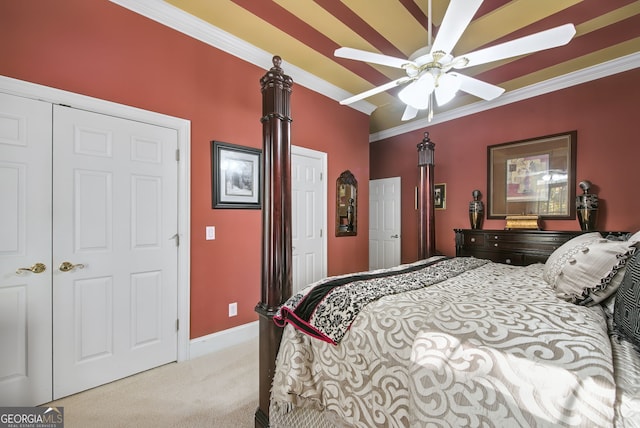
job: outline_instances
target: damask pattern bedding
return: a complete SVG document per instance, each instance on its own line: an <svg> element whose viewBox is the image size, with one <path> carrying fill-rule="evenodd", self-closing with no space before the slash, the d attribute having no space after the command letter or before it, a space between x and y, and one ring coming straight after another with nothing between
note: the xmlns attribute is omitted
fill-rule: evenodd
<svg viewBox="0 0 640 428"><path fill-rule="evenodd" d="M607 325L601 306L586 307L559 300L544 280L542 265L516 267L494 263L487 263L438 283L408 292L381 297L362 308L339 344L335 345L315 339L288 326L284 330L273 383L270 413L272 421L295 409L306 408L320 410L329 420L340 421L337 425L362 427L455 426L529 426L548 427L565 426L588 427L613 426L616 393Z"/></svg>
<svg viewBox="0 0 640 428"><path fill-rule="evenodd" d="M380 270L325 279L317 282L294 296L278 309L273 318L277 325L282 327L287 323L292 324L298 329L315 338L334 344L339 343L363 307L382 297L423 288L456 276L467 270L485 264L486 260L470 258L435 258L432 260L422 261L392 269Z"/></svg>

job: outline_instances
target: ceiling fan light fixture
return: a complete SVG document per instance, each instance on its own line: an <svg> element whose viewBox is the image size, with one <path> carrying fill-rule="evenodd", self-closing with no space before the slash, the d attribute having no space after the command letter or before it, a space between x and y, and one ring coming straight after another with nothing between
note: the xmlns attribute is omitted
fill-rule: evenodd
<svg viewBox="0 0 640 428"><path fill-rule="evenodd" d="M441 74L437 80L437 84L435 88L435 94L436 100L439 106L443 106L444 105L453 99L457 91L460 89L461 83L455 74Z"/></svg>
<svg viewBox="0 0 640 428"><path fill-rule="evenodd" d="M401 101L407 105L419 110L422 110L428 107L428 99L427 95L415 89L415 82L402 89L398 94L398 96Z"/></svg>
<svg viewBox="0 0 640 428"><path fill-rule="evenodd" d="M407 85L398 94L399 99L406 105L402 120L409 120L414 118L419 110L428 109L427 117L429 122L433 116L435 101L440 107L452 100L458 90L488 101L492 100L501 95L506 89L463 74L453 72L454 69L462 69L566 45L576 33L574 24L565 24L560 26L454 57L451 53L484 0L450 0L434 41L431 44L431 0L428 0L428 43L414 52L407 60L378 53L343 47L335 51L336 57L362 61L406 70L406 76L368 90L339 102L343 104L348 104L388 90L400 85Z"/></svg>
<svg viewBox="0 0 640 428"><path fill-rule="evenodd" d="M430 73L424 73L419 79L408 85L398 93L399 99L404 103L418 110L423 110L427 108L429 104L429 99L428 95L435 89L435 77Z"/></svg>

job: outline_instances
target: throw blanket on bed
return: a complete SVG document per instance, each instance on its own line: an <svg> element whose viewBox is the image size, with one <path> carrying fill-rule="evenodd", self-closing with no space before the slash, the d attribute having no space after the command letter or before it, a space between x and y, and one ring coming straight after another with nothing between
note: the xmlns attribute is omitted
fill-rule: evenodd
<svg viewBox="0 0 640 428"><path fill-rule="evenodd" d="M273 319L276 324L282 327L288 323L312 337L334 344L339 343L357 315L364 306L382 297L426 287L458 275L465 271L487 263L486 260L470 258L440 259L430 259L394 269L389 269L349 275L320 281L306 288L292 297L280 307Z"/></svg>
<svg viewBox="0 0 640 428"><path fill-rule="evenodd" d="M327 418L340 421L336 426L364 427L586 427L613 427L616 392L609 335L602 308L578 306L558 299L542 277L543 265L518 267L494 263L488 263L446 280L411 291L382 297L363 308L338 346L314 339L289 326L284 329L273 382L269 423L275 428L286 425L278 422L295 415L298 409L314 409Z"/></svg>

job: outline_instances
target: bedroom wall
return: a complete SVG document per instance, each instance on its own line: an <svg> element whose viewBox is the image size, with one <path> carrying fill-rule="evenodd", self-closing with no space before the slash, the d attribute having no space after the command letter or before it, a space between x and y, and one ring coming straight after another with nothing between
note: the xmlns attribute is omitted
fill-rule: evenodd
<svg viewBox="0 0 640 428"><path fill-rule="evenodd" d="M593 183L592 193L597 193L602 201L597 225L600 230L640 231L640 200L634 193L640 151L635 124L637 117L637 85L640 80L640 68L623 73L515 103L391 138L372 143L370 153L371 179L402 176L402 262L416 261L417 255L417 213L414 209L413 189L418 183L417 157L416 146L422 139L425 131L429 131L431 140L435 143L435 183L446 183L446 210L436 210L436 249L448 255L455 255L454 228L469 228L468 207L473 189L479 189L485 198L487 186L487 146L573 130L577 130L577 158L576 177L578 182L587 179ZM577 220L544 221L544 230L580 230ZM484 220L483 229L504 229L504 220ZM582 193L576 182L576 194Z"/></svg>
<svg viewBox="0 0 640 428"><path fill-rule="evenodd" d="M261 69L107 1L58 0L54 1L0 1L0 74L14 78L191 120L191 337L195 338L257 320L254 308L260 297L261 231L261 212L257 210L212 210L211 205L211 177L210 140L216 140L258 148L262 148L261 99L259 80L271 63ZM360 210L358 221L360 231L356 237L334 238L332 230L335 202L335 180L343 170L350 169L365 185L369 176L368 116L300 86L294 86L292 98L292 144L328 152L328 271L330 275L362 270L368 268L368 209ZM216 225L216 241L204 240L206 225ZM368 207L368 185L360 186L360 203ZM238 317L229 318L227 305L238 301Z"/></svg>

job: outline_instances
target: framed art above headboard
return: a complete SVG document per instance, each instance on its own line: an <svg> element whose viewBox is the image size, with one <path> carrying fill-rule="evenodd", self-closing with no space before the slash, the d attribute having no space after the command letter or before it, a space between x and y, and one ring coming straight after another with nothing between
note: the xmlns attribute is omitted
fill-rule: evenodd
<svg viewBox="0 0 640 428"><path fill-rule="evenodd" d="M577 130L563 133L488 146L487 159L488 164L487 171L487 218L498 219L511 215L536 215L542 218L565 219L575 219L575 183Z"/></svg>

